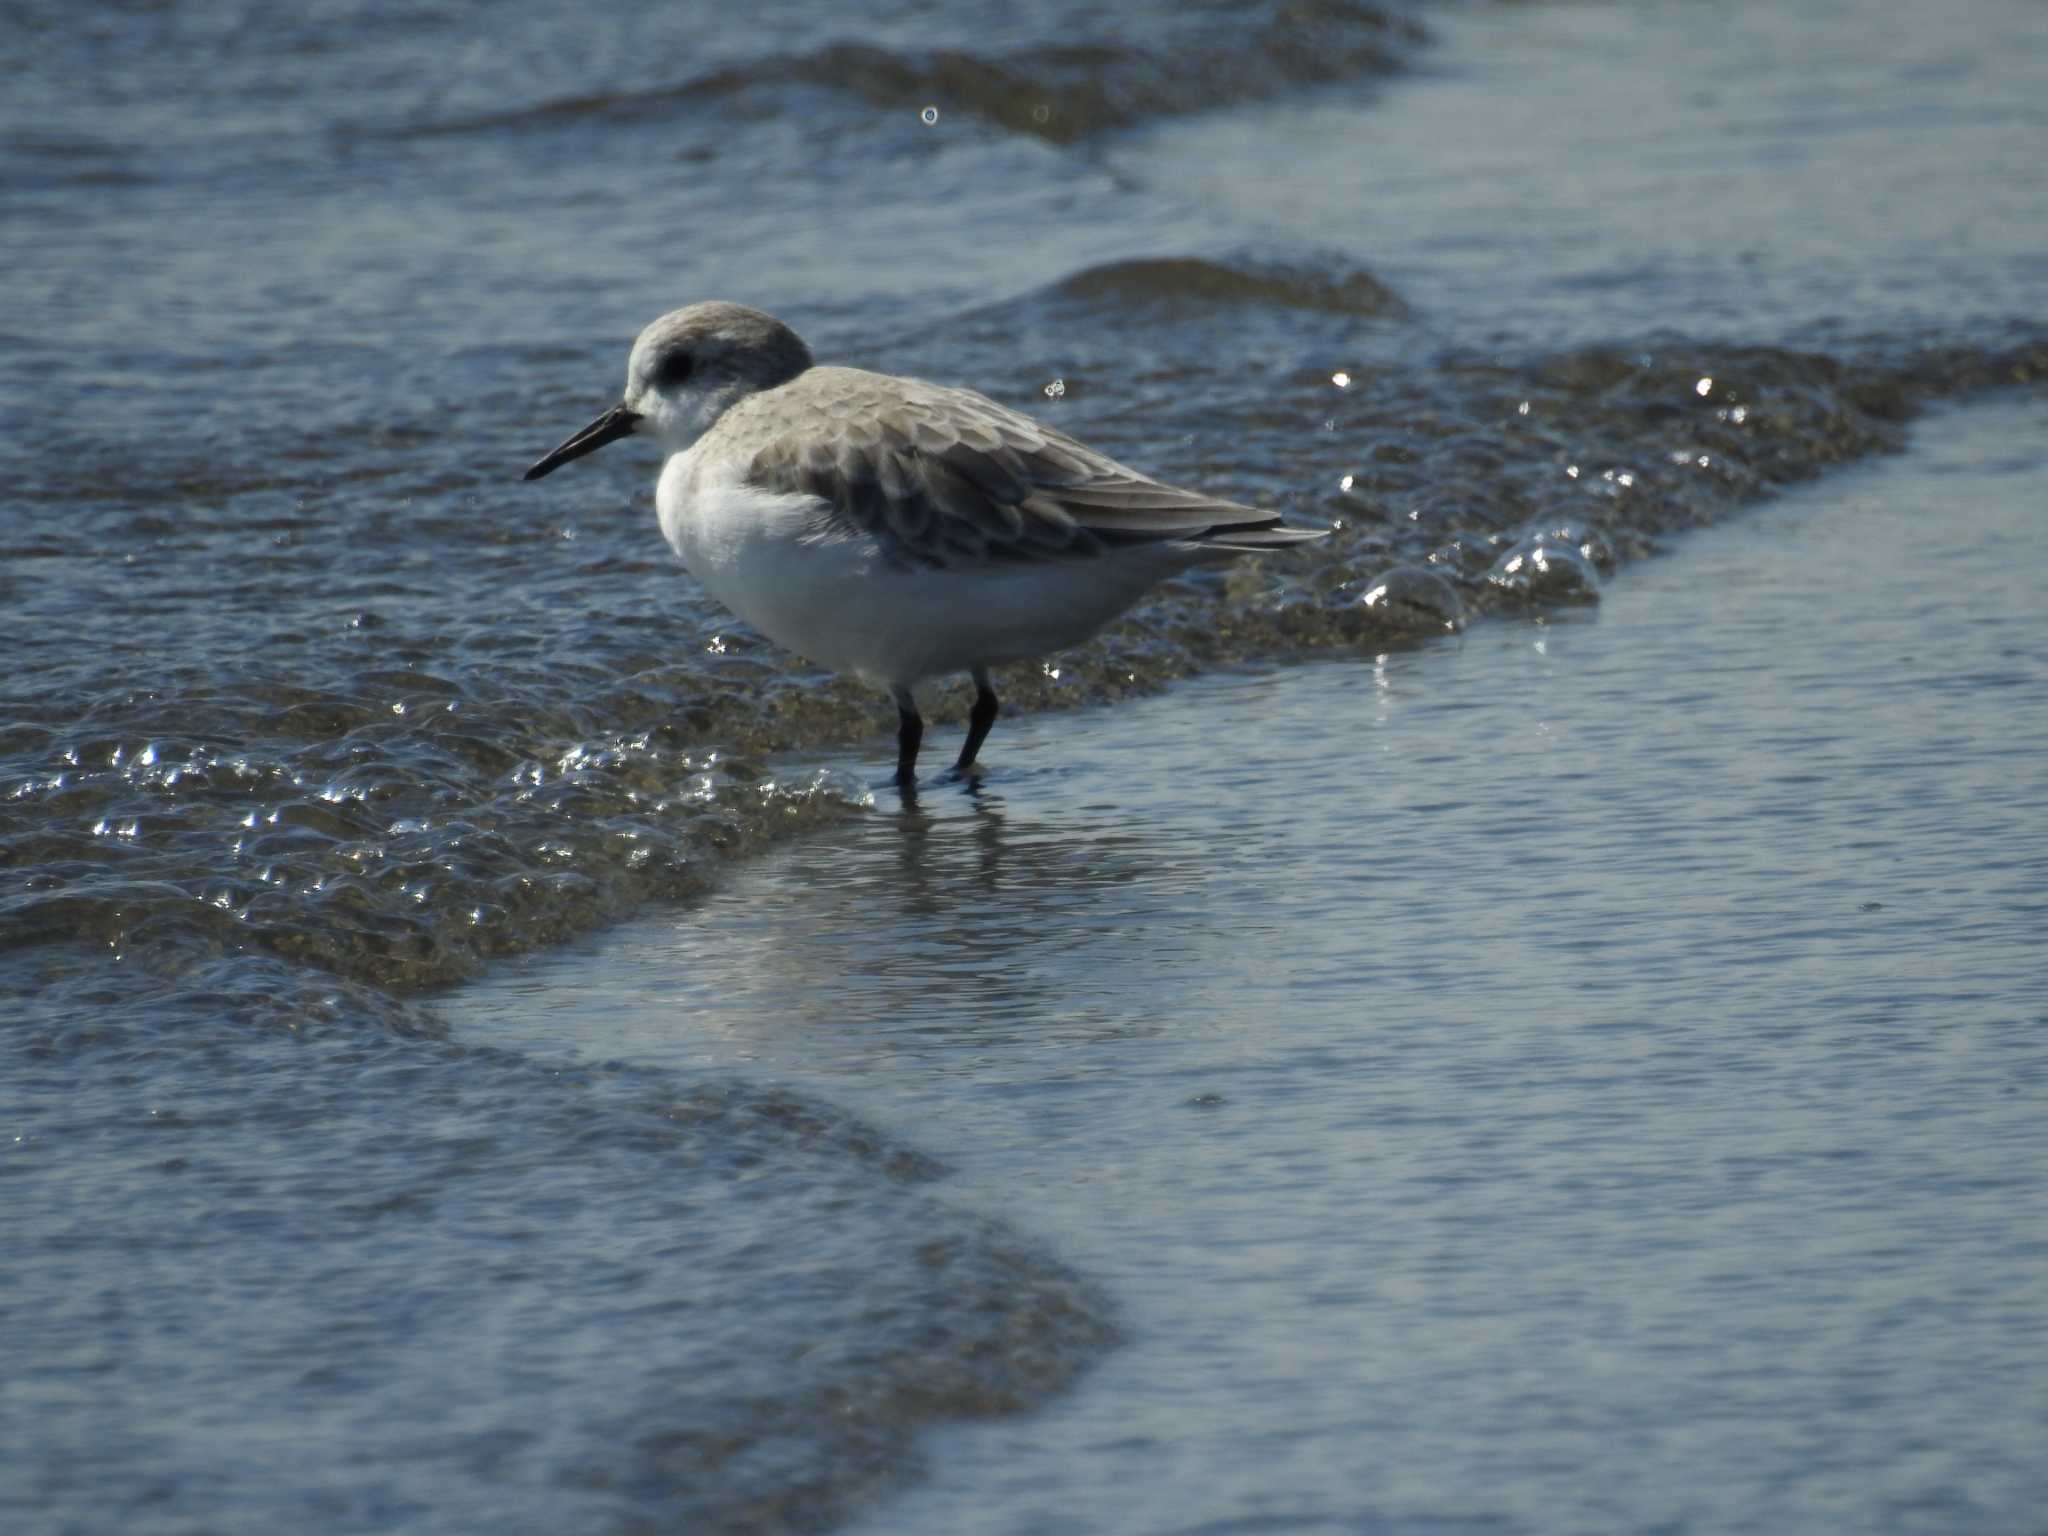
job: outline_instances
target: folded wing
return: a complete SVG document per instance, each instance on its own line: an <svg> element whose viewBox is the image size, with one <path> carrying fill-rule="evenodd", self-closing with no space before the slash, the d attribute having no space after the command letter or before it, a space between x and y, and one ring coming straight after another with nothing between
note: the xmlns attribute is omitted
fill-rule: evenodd
<svg viewBox="0 0 2048 1536"><path fill-rule="evenodd" d="M1059 433L978 394L847 369L819 368L757 400L751 431L783 427L751 460L746 478L765 490L809 493L825 504L820 534L872 536L896 563L934 567L988 563L1089 559L1131 545L1172 543L1191 557L1225 557L1322 538L1325 531L1284 527L1276 514L1153 481Z"/></svg>

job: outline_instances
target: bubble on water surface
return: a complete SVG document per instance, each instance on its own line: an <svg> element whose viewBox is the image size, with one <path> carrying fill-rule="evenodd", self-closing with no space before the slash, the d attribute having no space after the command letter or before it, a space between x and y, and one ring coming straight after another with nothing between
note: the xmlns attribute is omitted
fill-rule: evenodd
<svg viewBox="0 0 2048 1536"><path fill-rule="evenodd" d="M1611 542L1597 525L1574 519L1556 519L1536 522L1527 528L1520 543L1534 542L1565 545L1574 549L1599 571L1608 572L1615 568L1616 556Z"/></svg>
<svg viewBox="0 0 2048 1536"><path fill-rule="evenodd" d="M1476 578L1491 568L1500 553L1502 540L1497 536L1475 531L1460 531L1424 556L1428 565L1442 572L1461 578Z"/></svg>
<svg viewBox="0 0 2048 1536"><path fill-rule="evenodd" d="M1405 634L1459 633L1467 626L1465 607L1455 588L1437 572L1413 566L1398 566L1388 569L1368 583L1358 602L1386 628Z"/></svg>
<svg viewBox="0 0 2048 1536"><path fill-rule="evenodd" d="M1578 548L1557 538L1539 536L1522 540L1503 553L1488 574L1488 581L1498 588L1536 603L1590 603L1599 600L1599 576L1593 564Z"/></svg>

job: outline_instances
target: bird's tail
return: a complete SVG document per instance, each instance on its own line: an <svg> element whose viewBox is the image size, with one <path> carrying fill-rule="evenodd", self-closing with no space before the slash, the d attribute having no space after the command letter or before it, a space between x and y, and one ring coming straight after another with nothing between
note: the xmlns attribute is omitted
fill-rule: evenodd
<svg viewBox="0 0 2048 1536"><path fill-rule="evenodd" d="M1326 538L1332 530L1287 526L1276 519L1268 522L1216 526L1189 537L1187 541L1220 554L1252 553L1277 549Z"/></svg>

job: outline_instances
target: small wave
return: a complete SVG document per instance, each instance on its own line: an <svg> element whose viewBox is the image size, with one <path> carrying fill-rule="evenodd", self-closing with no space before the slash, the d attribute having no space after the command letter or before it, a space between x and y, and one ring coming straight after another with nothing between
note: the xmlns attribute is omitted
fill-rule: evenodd
<svg viewBox="0 0 2048 1536"><path fill-rule="evenodd" d="M1265 304L1308 311L1366 316L1405 314L1405 305L1391 289L1363 271L1334 262L1316 267L1238 260L1174 257L1132 259L1088 267L1061 280L1050 290L1059 297L1091 301L1107 298L1129 303Z"/></svg>
<svg viewBox="0 0 2048 1536"><path fill-rule="evenodd" d="M510 110L406 125L398 137L417 137L657 119L693 105L717 103L736 95L808 87L844 92L882 108L910 110L933 105L1059 144L1153 120L1271 98L1302 87L1397 71L1424 34L1412 20L1356 0L1295 0L1249 20L1240 10L1186 12L1169 35L1141 48L1113 38L1034 46L998 56L954 49L908 51L843 40L803 53L773 55L667 86L565 97Z"/></svg>
<svg viewBox="0 0 2048 1536"><path fill-rule="evenodd" d="M554 537L492 542L478 560L478 519L452 491L427 508L337 485L326 517L289 516L268 499L167 524L139 508L38 520L35 562L88 569L111 540L152 554L124 599L136 623L172 615L188 636L175 669L141 648L109 646L63 586L22 580L16 706L0 733L1 955L79 943L153 966L180 996L221 955L284 964L318 994L339 980L393 996L441 987L644 906L699 895L735 853L854 811L832 777L770 775L773 754L826 748L872 760L888 721L872 692L786 662L714 611L676 603L665 566L646 560L643 527L591 528L577 560L559 558ZM1534 534L1608 567L1803 478L1898 447L1906 421L1932 401L2048 377L2048 339L1992 353L1963 348L1848 357L1662 338L1520 362L1487 353L1389 363L1410 337L1316 314L1317 284L1366 281L1235 261L1155 259L1091 268L949 332L981 331L993 357L1041 319L1081 335L1073 314L1030 311L1087 301L1089 323L1132 291L1288 305L1317 333L1244 370L1247 325L1133 326L1096 350L1124 359L1126 412L1094 418L1084 435L1133 463L1336 528L1326 544L1269 558L1237 587L1191 581L1157 596L1140 615L1048 668L1018 668L1001 686L1020 713L1108 700L1194 670L1410 633L1405 613L1363 599L1391 567L1429 569L1453 584L1473 619L1558 595L1486 576L1507 550ZM367 530L438 579L427 606L386 562L357 555ZM92 512L124 482L92 483L118 461L86 457L69 498ZM246 555L252 528L282 528L292 543L268 566ZM142 477L156 488L188 483L185 464L159 460ZM203 584L233 550L243 587ZM534 615L545 612L553 660L535 661ZM933 700L935 720L963 708L958 685ZM259 601L268 626L252 648L244 617ZM91 972L57 989L84 1008ZM1161 453L1162 418L1187 441Z"/></svg>

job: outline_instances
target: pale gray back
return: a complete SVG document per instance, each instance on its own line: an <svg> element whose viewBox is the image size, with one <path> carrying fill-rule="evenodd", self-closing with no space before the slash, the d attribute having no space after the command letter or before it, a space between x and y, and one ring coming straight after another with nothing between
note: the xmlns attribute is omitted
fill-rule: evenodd
<svg viewBox="0 0 2048 1536"><path fill-rule="evenodd" d="M826 504L831 530L879 539L892 562L927 567L1092 558L1132 545L1179 544L1188 558L1224 557L1321 537L1320 531L1284 528L1275 514L1156 482L1046 426L974 392L840 367L813 367L782 386L738 401L706 438L745 463L747 482L766 490L809 493Z"/></svg>

